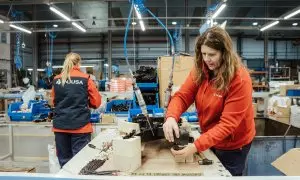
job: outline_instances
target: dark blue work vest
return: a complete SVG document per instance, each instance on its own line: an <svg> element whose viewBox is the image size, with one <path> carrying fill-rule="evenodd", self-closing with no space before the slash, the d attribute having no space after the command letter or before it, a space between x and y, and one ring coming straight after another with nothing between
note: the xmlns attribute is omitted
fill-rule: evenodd
<svg viewBox="0 0 300 180"><path fill-rule="evenodd" d="M86 125L90 122L90 110L88 106L89 102L88 97L88 80L89 76L84 77L71 77L71 81L67 80L64 86L62 86L61 78L53 79L53 85L55 94L54 103L55 107L54 112L53 127L58 129L71 130L75 130L80 128Z"/></svg>

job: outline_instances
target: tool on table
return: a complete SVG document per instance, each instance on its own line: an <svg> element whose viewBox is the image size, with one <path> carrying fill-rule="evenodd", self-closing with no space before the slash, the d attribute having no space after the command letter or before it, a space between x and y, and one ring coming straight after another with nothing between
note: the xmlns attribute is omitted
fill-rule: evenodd
<svg viewBox="0 0 300 180"><path fill-rule="evenodd" d="M96 147L96 146L92 144L88 144L88 145L90 148L99 150L101 153L103 150L104 149L100 149Z"/></svg>
<svg viewBox="0 0 300 180"><path fill-rule="evenodd" d="M198 160L198 164L201 165L212 165L213 164L213 160L210 160L204 156L204 154L200 152L200 153L195 154L198 155L200 159Z"/></svg>

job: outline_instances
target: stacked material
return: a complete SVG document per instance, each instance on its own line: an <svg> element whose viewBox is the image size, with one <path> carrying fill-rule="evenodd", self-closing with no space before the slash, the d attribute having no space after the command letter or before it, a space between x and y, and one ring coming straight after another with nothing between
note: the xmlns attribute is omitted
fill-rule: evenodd
<svg viewBox="0 0 300 180"><path fill-rule="evenodd" d="M110 92L121 92L132 91L132 79L130 78L113 78L112 80L111 78L110 85Z"/></svg>

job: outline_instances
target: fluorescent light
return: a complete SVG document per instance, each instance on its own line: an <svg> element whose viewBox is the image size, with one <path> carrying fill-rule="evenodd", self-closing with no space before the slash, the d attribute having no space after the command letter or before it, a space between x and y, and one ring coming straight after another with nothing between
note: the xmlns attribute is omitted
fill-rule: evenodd
<svg viewBox="0 0 300 180"><path fill-rule="evenodd" d="M108 64L104 64L105 68L106 67L110 66Z"/></svg>
<svg viewBox="0 0 300 180"><path fill-rule="evenodd" d="M144 23L141 19L139 22L142 32L143 31L145 31L145 28Z"/></svg>
<svg viewBox="0 0 300 180"><path fill-rule="evenodd" d="M142 20L142 16L141 15L137 8L137 5L134 5L134 8L137 16L139 20Z"/></svg>
<svg viewBox="0 0 300 180"><path fill-rule="evenodd" d="M263 31L273 26L274 26L279 23L279 21L275 21L267 25L260 29L260 31Z"/></svg>
<svg viewBox="0 0 300 180"><path fill-rule="evenodd" d="M46 71L44 70L46 69L37 69L37 71L42 72ZM26 69L29 71L33 71L33 69L31 68Z"/></svg>
<svg viewBox="0 0 300 180"><path fill-rule="evenodd" d="M213 25L217 25L219 23L217 22L213 22Z"/></svg>
<svg viewBox="0 0 300 180"><path fill-rule="evenodd" d="M222 11L226 6L226 3L223 3L216 11L212 16L212 18L216 18Z"/></svg>
<svg viewBox="0 0 300 180"><path fill-rule="evenodd" d="M75 22L72 22L73 27L74 26L83 32L86 32L86 29L85 29Z"/></svg>
<svg viewBox="0 0 300 180"><path fill-rule="evenodd" d="M134 5L134 8L137 16L139 20L140 28L141 26L142 31L145 31L145 26L143 21L142 18L141 14L138 10L138 6L136 5Z"/></svg>
<svg viewBox="0 0 300 180"><path fill-rule="evenodd" d="M33 33L31 31L23 27L17 26L13 24L10 24L10 27L14 28L27 33L29 34Z"/></svg>
<svg viewBox="0 0 300 180"><path fill-rule="evenodd" d="M56 28L59 26L56 24L54 24L53 27Z"/></svg>
<svg viewBox="0 0 300 180"><path fill-rule="evenodd" d="M68 21L72 21L71 20L68 16L61 12L62 11L57 8L58 7L51 6L50 7L51 12L52 11L63 18Z"/></svg>
<svg viewBox="0 0 300 180"><path fill-rule="evenodd" d="M0 23L4 23L4 21L0 19Z"/></svg>
<svg viewBox="0 0 300 180"><path fill-rule="evenodd" d="M136 22L132 22L132 25L136 25L137 23Z"/></svg>
<svg viewBox="0 0 300 180"><path fill-rule="evenodd" d="M298 10L295 11L284 17L285 20L290 18L298 14L299 12L300 14L300 9L298 6Z"/></svg>
<svg viewBox="0 0 300 180"><path fill-rule="evenodd" d="M296 26L298 25L298 23L294 23L291 25Z"/></svg>
<svg viewBox="0 0 300 180"><path fill-rule="evenodd" d="M59 65L61 66L57 65L56 66L52 66L53 69L63 68L63 66Z"/></svg>
<svg viewBox="0 0 300 180"><path fill-rule="evenodd" d="M251 25L256 26L258 25L258 22L252 22L254 23Z"/></svg>
<svg viewBox="0 0 300 180"><path fill-rule="evenodd" d="M178 22L174 21L173 20L172 25L177 25L177 23Z"/></svg>

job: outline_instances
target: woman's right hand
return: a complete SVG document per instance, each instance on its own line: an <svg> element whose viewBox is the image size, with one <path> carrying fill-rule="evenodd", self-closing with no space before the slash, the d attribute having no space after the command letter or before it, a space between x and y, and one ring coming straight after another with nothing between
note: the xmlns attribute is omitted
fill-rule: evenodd
<svg viewBox="0 0 300 180"><path fill-rule="evenodd" d="M176 137L179 138L179 129L176 119L172 117L168 117L166 121L163 125L163 129L165 137L169 142L174 142L174 139L173 132L175 132Z"/></svg>

